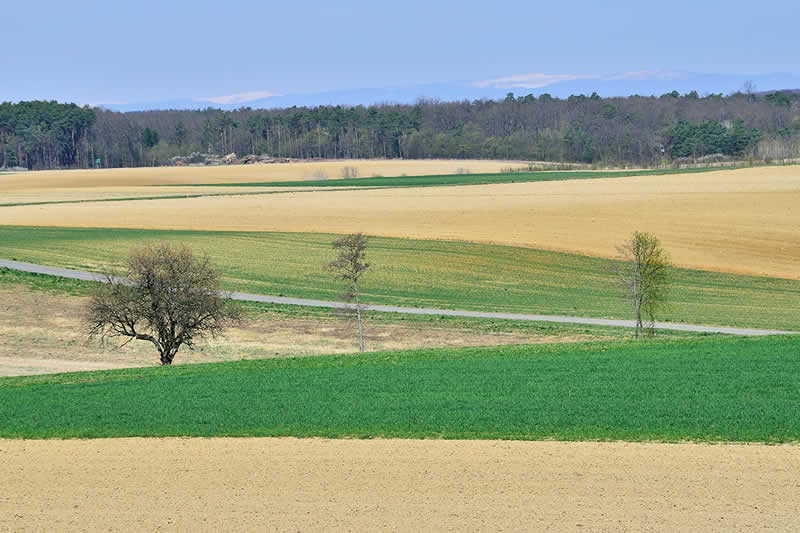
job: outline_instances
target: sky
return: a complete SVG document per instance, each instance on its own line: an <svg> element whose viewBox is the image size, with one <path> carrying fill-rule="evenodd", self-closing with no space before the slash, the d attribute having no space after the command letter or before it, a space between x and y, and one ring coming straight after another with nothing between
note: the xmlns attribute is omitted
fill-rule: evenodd
<svg viewBox="0 0 800 533"><path fill-rule="evenodd" d="M267 96L363 88L406 86L461 81L524 88L538 87L551 81L616 75L668 76L675 71L732 74L800 73L800 35L796 25L800 17L800 2L783 0L759 3L737 1L706 1L634 2L630 1L572 2L400 1L228 1L44 1L4 2L0 25L4 50L0 54L0 100L56 99L84 104L166 100L177 96L226 103L244 102Z"/></svg>

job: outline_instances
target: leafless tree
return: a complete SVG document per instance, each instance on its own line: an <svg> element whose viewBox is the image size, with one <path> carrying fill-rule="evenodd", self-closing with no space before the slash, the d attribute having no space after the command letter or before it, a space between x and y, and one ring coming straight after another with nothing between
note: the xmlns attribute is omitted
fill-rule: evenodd
<svg viewBox="0 0 800 533"><path fill-rule="evenodd" d="M340 238L333 241L332 246L339 254L337 258L326 265L327 269L335 273L337 277L347 283L347 291L344 296L347 300L354 301L354 309L357 317L360 352L365 351L361 310L359 282L362 276L372 265L365 260L367 244L367 237L360 233L354 233Z"/></svg>
<svg viewBox="0 0 800 533"><path fill-rule="evenodd" d="M653 334L656 313L665 307L668 289L669 273L671 265L669 256L656 236L650 233L635 231L630 240L617 247L622 259L615 268L624 295L631 304L635 319L634 338L640 338L646 334ZM642 316L647 318L649 323L646 331Z"/></svg>
<svg viewBox="0 0 800 533"><path fill-rule="evenodd" d="M123 278L106 272L106 283L97 288L90 298L87 313L89 337L98 337L102 341L115 337L128 337L123 345L133 340L149 341L157 348L161 365L170 365L181 346L193 349L196 340L219 335L225 327L235 324L241 319L238 309L225 300L219 288L219 273L206 256L197 257L185 246L173 248L168 243L133 250L127 260Z"/></svg>

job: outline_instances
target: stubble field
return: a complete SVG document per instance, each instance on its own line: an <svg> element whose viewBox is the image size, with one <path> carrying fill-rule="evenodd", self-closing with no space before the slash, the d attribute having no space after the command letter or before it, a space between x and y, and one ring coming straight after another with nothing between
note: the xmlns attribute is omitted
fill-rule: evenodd
<svg viewBox="0 0 800 533"><path fill-rule="evenodd" d="M42 171L0 175L0 192L35 190L45 191L54 188L117 187L176 185L203 183L231 183L308 180L331 178L383 176L454 174L466 172L477 173L499 172L504 169L525 167L526 163L518 161L476 160L322 160L267 164L209 166L155 167L106 169ZM358 173L352 177L352 168ZM349 169L349 175L345 176L345 169Z"/></svg>

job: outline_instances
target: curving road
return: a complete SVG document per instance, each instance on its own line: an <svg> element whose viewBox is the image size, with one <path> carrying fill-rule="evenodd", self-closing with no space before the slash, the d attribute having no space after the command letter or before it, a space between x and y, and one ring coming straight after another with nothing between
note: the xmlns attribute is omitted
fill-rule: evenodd
<svg viewBox="0 0 800 533"><path fill-rule="evenodd" d="M609 319L546 315L506 313L407 307L380 305L362 305L362 309L380 312L479 318L509 320L551 322L634 328L634 322L630 320ZM753 336L798 334L800 332L709 326L686 324L656 322L654 328L659 329L692 332ZM94 273L8 260L0 259L0 267L27 272L90 281L101 282L105 281L103 277ZM235 300L314 307L333 308L353 308L352 304L340 302L272 296L233 292L228 293L228 297Z"/></svg>

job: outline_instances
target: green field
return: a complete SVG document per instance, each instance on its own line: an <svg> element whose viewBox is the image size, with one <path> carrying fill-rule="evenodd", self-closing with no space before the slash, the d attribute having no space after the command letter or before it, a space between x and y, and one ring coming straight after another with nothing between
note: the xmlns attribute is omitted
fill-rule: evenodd
<svg viewBox="0 0 800 533"><path fill-rule="evenodd" d="M281 187L418 187L460 185L472 185L570 180L581 179L616 178L635 176L681 174L715 171L722 168L708 167L692 169L666 169L619 171L544 171L496 173L434 175L388 177L378 176L366 178L349 178L264 182L184 184L170 186L232 186L249 187L258 186Z"/></svg>
<svg viewBox="0 0 800 533"><path fill-rule="evenodd" d="M383 238L371 238L368 256L375 266L363 281L364 302L407 306L613 318L629 318L629 311L609 270L613 261L517 247L452 242ZM106 262L124 259L131 247L154 241L183 242L200 251L206 251L222 269L226 289L253 293L321 299L336 299L343 289L322 266L334 256L330 245L333 235L289 233L161 231L154 230L0 227L0 254L2 258L94 271ZM792 330L800 330L800 281L745 276L681 269L675 271L670 309L662 316L665 321Z"/></svg>
<svg viewBox="0 0 800 533"><path fill-rule="evenodd" d="M596 439L784 442L800 440L800 338L772 337L764 338L715 338L646 342L620 342L431 350L145 368L0 379L0 438L82 438L136 436L281 436L538 439L589 440Z"/></svg>

